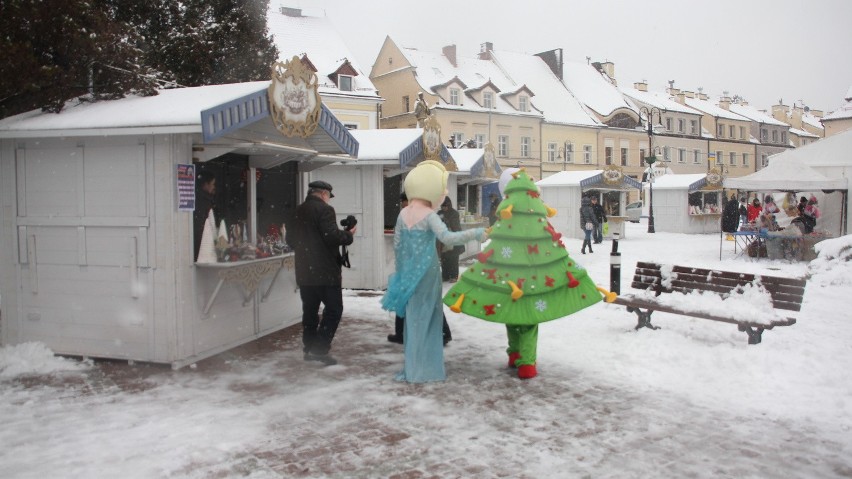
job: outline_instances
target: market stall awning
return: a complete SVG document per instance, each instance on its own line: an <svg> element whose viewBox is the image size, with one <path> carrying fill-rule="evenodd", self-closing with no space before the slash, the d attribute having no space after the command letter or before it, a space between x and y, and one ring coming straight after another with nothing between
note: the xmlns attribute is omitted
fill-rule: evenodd
<svg viewBox="0 0 852 479"><path fill-rule="evenodd" d="M653 184L653 189L685 189L691 193L701 190L708 191L722 191L722 185L718 183L708 183L707 174L669 174L655 178Z"/></svg>
<svg viewBox="0 0 852 479"><path fill-rule="evenodd" d="M631 177L624 175L619 168L615 167L603 170L587 170L565 171L559 172L544 179L537 182L538 185L545 186L561 186L578 185L584 190L592 189L605 190L618 190L641 189L641 183Z"/></svg>
<svg viewBox="0 0 852 479"><path fill-rule="evenodd" d="M848 190L848 180L844 178L829 178L807 165L792 158L783 158L779 156L766 167L752 174L736 178L728 178L724 180L724 188L752 191L789 191L793 192L806 191L835 190Z"/></svg>

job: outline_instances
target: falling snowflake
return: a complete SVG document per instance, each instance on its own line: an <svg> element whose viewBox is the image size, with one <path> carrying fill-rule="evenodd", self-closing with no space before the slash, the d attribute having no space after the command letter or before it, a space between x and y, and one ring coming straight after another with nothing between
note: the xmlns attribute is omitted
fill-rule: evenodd
<svg viewBox="0 0 852 479"><path fill-rule="evenodd" d="M501 253L502 257L505 258L511 258L512 254L512 248L507 246L506 246L502 248Z"/></svg>
<svg viewBox="0 0 852 479"><path fill-rule="evenodd" d="M547 305L546 301L540 299L535 303L535 307L539 312L543 312L547 309Z"/></svg>

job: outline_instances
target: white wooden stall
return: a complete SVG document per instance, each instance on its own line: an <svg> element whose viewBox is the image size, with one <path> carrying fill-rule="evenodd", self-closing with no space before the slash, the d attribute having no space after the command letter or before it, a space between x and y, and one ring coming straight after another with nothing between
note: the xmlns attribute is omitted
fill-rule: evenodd
<svg viewBox="0 0 852 479"><path fill-rule="evenodd" d="M711 233L719 233L722 208L724 207L724 202L721 179L717 172L712 174L667 174L654 179L653 188L653 206L655 230L659 232L688 233L696 234ZM649 186L645 184L645 198L649 197Z"/></svg>

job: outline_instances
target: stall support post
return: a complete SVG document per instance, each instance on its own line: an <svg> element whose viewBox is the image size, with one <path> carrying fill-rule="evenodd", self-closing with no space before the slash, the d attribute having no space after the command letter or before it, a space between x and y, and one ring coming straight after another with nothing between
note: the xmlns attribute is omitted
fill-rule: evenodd
<svg viewBox="0 0 852 479"><path fill-rule="evenodd" d="M610 291L616 294L620 294L621 257L621 253L618 250L618 243L619 233L613 231L612 249L610 256Z"/></svg>

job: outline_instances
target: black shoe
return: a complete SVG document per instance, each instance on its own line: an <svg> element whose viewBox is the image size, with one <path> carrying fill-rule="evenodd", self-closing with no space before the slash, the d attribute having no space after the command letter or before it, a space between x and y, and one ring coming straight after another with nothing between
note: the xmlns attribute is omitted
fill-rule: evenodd
<svg viewBox="0 0 852 479"><path fill-rule="evenodd" d="M452 342L452 337L450 336L444 336L443 339L443 345L446 346L451 340Z"/></svg>
<svg viewBox="0 0 852 479"><path fill-rule="evenodd" d="M337 365L337 360L328 354L316 354L309 352L304 352L304 361L317 361L322 363L327 366Z"/></svg>
<svg viewBox="0 0 852 479"><path fill-rule="evenodd" d="M403 337L395 334L389 334L386 339L390 342L399 344L403 344Z"/></svg>

